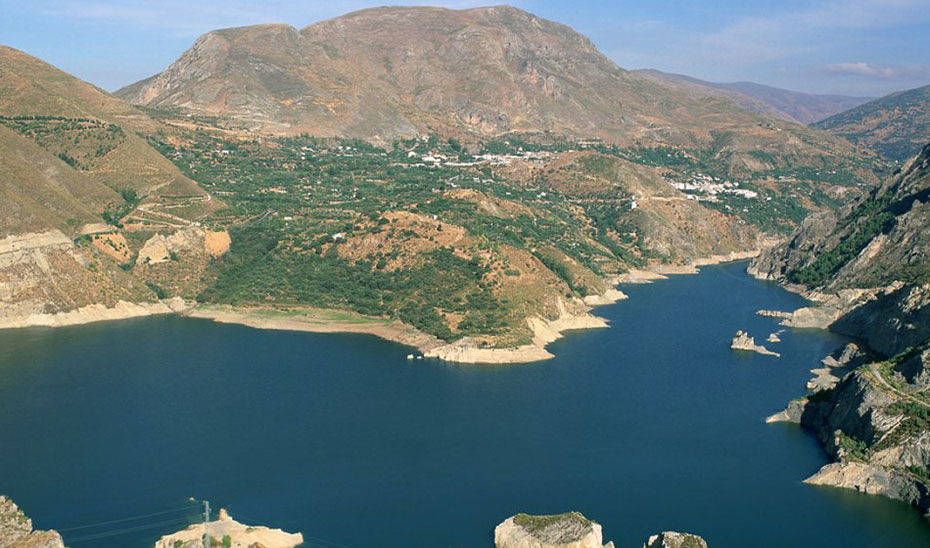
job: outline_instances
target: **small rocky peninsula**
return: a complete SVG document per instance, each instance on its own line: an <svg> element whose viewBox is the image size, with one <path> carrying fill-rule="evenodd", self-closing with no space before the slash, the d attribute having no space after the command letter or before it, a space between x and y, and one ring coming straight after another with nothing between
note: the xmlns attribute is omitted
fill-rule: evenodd
<svg viewBox="0 0 930 548"><path fill-rule="evenodd" d="M208 533L214 546L222 546L226 548L293 548L303 544L304 540L301 533L288 533L281 530L260 526L248 526L234 520L225 509L221 509L217 520L210 522L193 524L181 531L161 537L155 544L155 548L199 548L203 546L202 540Z"/></svg>

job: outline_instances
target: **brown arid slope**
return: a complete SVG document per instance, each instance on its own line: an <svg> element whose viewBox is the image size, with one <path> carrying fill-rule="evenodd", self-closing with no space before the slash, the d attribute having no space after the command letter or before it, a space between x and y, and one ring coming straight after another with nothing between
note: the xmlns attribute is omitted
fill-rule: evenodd
<svg viewBox="0 0 930 548"><path fill-rule="evenodd" d="M134 107L33 57L10 48L0 47L0 306L0 327L36 324L54 325L172 310L158 299L165 295L131 266L141 241L131 250L125 236L161 232L171 233L181 229L198 232L203 243L205 231L194 224L221 205L137 135L136 131L154 131L156 123ZM177 255L175 276L194 268ZM196 263L204 263L211 255L202 249Z"/></svg>
<svg viewBox="0 0 930 548"><path fill-rule="evenodd" d="M548 131L560 134L600 137L615 143L663 144L714 149L723 163L745 168L749 151L762 150L791 161L817 166L834 157L852 158L852 148L843 141L799 125L751 113L728 100L692 96L616 66L586 38L567 27L510 7L503 6L456 11L437 8L378 8L356 12L298 30L286 25L265 25L219 30L204 35L164 72L120 90L116 94L133 104L172 111L218 117L229 125L289 134L307 132L322 136L352 136L380 143L429 132L475 139L511 132Z"/></svg>

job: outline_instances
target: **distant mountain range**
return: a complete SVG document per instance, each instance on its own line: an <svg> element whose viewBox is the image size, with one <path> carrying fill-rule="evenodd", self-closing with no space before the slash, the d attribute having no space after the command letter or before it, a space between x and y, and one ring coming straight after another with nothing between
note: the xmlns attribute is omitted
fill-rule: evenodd
<svg viewBox="0 0 930 548"><path fill-rule="evenodd" d="M874 99L870 97L855 97L840 95L825 95L804 93L748 82L720 83L710 82L684 75L668 73L650 69L643 69L636 72L661 84L700 96L719 97L732 100L747 110L804 124L810 124L856 107Z"/></svg>
<svg viewBox="0 0 930 548"><path fill-rule="evenodd" d="M894 93L825 119L814 125L818 128L823 129L857 144L874 150L891 159L902 162L917 154L930 138L930 85L910 90Z"/></svg>

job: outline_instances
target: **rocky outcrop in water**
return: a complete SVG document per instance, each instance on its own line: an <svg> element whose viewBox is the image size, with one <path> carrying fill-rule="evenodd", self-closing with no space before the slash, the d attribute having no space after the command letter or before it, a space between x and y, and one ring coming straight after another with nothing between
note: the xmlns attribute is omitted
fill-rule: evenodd
<svg viewBox="0 0 930 548"><path fill-rule="evenodd" d="M572 512L558 515L542 516L533 516L525 514L518 514L506 520L495 528L495 548L604 548L601 526L577 512ZM613 548L613 543L606 545Z"/></svg>
<svg viewBox="0 0 930 548"><path fill-rule="evenodd" d="M37 531L33 529L32 522L13 501L4 496L0 496L0 548L65 548L61 536L55 531Z"/></svg>
<svg viewBox="0 0 930 548"><path fill-rule="evenodd" d="M664 532L650 537L643 548L708 548L706 541L702 538L696 535L686 533L672 532Z"/></svg>
<svg viewBox="0 0 930 548"><path fill-rule="evenodd" d="M613 542L603 543L602 529L600 525L577 512L570 512L562 514L537 516L524 514L517 514L498 525L495 530L495 548L614 548ZM644 543L644 548L707 548L707 544L700 536L684 533L664 532L652 536Z"/></svg>
<svg viewBox="0 0 930 548"><path fill-rule="evenodd" d="M754 338L747 333L740 330L736 334L733 339L730 346L734 350L738 350L754 352L764 355L769 355L777 357L781 357L779 353L770 350L761 345L756 344Z"/></svg>

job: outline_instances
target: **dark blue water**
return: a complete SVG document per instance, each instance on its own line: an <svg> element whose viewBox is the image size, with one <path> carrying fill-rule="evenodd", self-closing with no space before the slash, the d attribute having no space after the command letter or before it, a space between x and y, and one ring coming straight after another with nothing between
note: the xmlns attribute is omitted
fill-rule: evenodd
<svg viewBox="0 0 930 548"><path fill-rule="evenodd" d="M70 546L141 547L180 527L197 512L186 500L190 495L226 507L241 521L303 531L312 547L490 547L494 525L516 512L549 513L577 510L600 522L619 548L640 546L649 533L682 529L703 535L716 548L754 546L901 547L930 545L930 526L902 503L835 489L806 486L800 482L828 460L816 439L794 425L766 425L762 419L802 392L810 367L844 340L822 331L785 332L781 359L732 353L727 346L736 329L747 329L761 340L777 327L771 319L755 316L757 308L790 309L804 304L797 296L745 276L742 264L730 264L649 285L625 287L631 299L597 311L611 320L612 329L576 332L552 345L555 360L520 366L463 366L404 359L410 349L367 336L273 332L170 316L69 328L0 331L0 493L10 494L43 527L61 528Z"/></svg>

